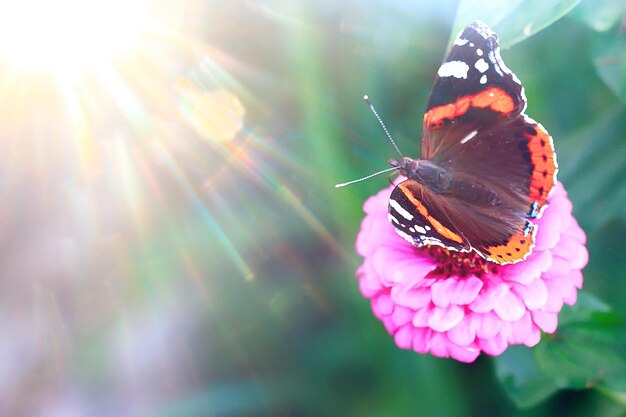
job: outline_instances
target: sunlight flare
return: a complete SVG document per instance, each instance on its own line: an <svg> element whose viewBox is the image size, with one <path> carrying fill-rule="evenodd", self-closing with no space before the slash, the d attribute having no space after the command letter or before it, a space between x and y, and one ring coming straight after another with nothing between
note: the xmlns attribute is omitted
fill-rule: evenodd
<svg viewBox="0 0 626 417"><path fill-rule="evenodd" d="M148 7L145 0L62 0L58 1L36 0L24 0L18 1L0 0L0 60L24 70L64 73L70 71L75 71L131 50L143 31L147 29L150 23Z"/></svg>

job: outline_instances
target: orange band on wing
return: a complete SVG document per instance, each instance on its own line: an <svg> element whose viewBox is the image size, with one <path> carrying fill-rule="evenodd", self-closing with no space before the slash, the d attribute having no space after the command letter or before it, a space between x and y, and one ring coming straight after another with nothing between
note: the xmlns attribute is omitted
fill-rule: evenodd
<svg viewBox="0 0 626 417"><path fill-rule="evenodd" d="M403 193L411 202L417 209L420 214L433 226L438 233L447 239L461 244L465 244L461 236L442 225L438 220L429 215L428 209L417 199L414 196L411 190L401 183L397 186L401 189Z"/></svg>
<svg viewBox="0 0 626 417"><path fill-rule="evenodd" d="M489 260L502 264L515 263L525 259L531 252L534 246L537 227L533 225L531 230L525 237L522 231L515 234L504 244L496 246L483 247L475 248L482 256Z"/></svg>
<svg viewBox="0 0 626 417"><path fill-rule="evenodd" d="M432 130L441 127L445 124L446 119L449 121L466 113L470 107L481 108L489 108L494 111L500 113L507 114L513 111L515 106L513 100L510 95L503 90L497 87L491 87L475 95L469 95L458 98L455 102L435 107L426 112L424 116L424 121Z"/></svg>
<svg viewBox="0 0 626 417"><path fill-rule="evenodd" d="M554 185L557 170L557 166L553 142L551 137L541 125L537 124L527 129L526 136L529 140L528 145L531 155L531 159L534 166L530 187L530 199L538 202L540 208L546 203L548 196Z"/></svg>

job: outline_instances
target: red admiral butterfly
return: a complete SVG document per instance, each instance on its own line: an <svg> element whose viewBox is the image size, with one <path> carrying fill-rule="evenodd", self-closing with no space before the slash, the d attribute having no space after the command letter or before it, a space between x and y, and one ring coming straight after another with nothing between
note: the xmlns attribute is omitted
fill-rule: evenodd
<svg viewBox="0 0 626 417"><path fill-rule="evenodd" d="M476 21L464 29L455 40L437 73L424 116L421 143L421 159L404 158L388 162L406 179L393 190L389 203L389 218L397 233L415 246L436 245L455 251L466 252L474 251L487 260L500 264L518 263L532 252L537 226L529 220L540 216L556 180L557 166L552 138L542 126L524 114L526 103L523 87L517 77L505 66L500 57L497 37L486 24Z"/></svg>

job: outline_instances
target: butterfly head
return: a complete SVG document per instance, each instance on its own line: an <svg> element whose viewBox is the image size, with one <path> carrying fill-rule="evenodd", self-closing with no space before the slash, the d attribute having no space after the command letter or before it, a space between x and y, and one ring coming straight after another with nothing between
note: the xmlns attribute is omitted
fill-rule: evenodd
<svg viewBox="0 0 626 417"><path fill-rule="evenodd" d="M400 175L409 178L414 178L416 175L420 161L418 160L407 157L404 157L400 159L394 159L392 158L388 160L388 164L393 168L395 168Z"/></svg>
<svg viewBox="0 0 626 417"><path fill-rule="evenodd" d="M404 157L401 159L390 159L388 162L391 167L395 168L400 175L418 182L430 188L435 192L442 193L448 191L451 185L451 176L445 169L438 166L429 160L415 159Z"/></svg>

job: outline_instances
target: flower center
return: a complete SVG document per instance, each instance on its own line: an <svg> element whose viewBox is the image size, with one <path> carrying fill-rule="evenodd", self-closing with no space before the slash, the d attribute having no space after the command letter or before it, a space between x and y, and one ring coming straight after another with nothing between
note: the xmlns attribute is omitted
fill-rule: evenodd
<svg viewBox="0 0 626 417"><path fill-rule="evenodd" d="M427 275L430 278L447 278L453 275L461 277L472 275L479 277L489 272L497 274L498 264L488 261L481 257L475 252L460 252L448 250L439 246L430 245L422 248L417 248L417 250L427 254L436 261L437 267Z"/></svg>

